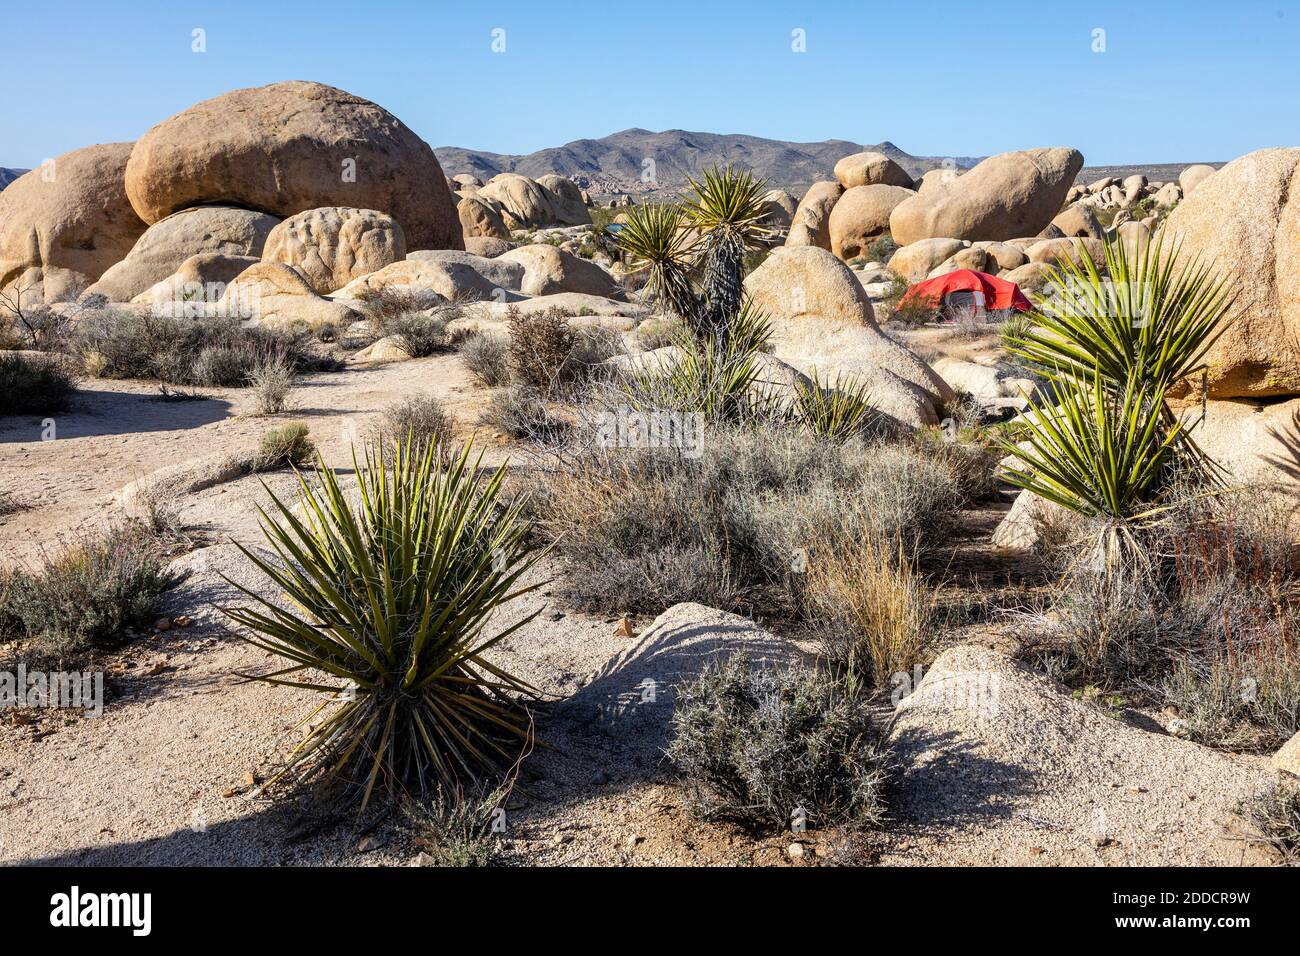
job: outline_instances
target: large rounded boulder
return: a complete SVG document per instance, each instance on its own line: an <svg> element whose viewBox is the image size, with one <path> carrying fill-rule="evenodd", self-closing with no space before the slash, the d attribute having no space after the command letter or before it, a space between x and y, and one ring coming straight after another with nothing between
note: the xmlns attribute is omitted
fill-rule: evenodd
<svg viewBox="0 0 1300 956"><path fill-rule="evenodd" d="M810 246L777 248L745 280L745 289L752 304L772 320L774 355L807 375L816 373L822 382L850 380L868 385L876 408L906 426L919 427L938 423L938 410L955 399L951 387L919 356L885 336L876 324L870 299L852 271L829 251Z"/></svg>
<svg viewBox="0 0 1300 956"><path fill-rule="evenodd" d="M583 198L582 190L572 180L552 173L541 175L536 181L538 186L545 192L553 213L553 224L567 226L588 225L592 223L591 215Z"/></svg>
<svg viewBox="0 0 1300 956"><path fill-rule="evenodd" d="M508 240L512 237L509 229L493 204L476 195L462 197L457 204L457 211L464 239L487 237Z"/></svg>
<svg viewBox="0 0 1300 956"><path fill-rule="evenodd" d="M374 103L335 88L312 82L295 81L235 90L193 106L151 128L134 146L125 173L126 193L139 216L150 224L186 207L217 203L244 206L284 218L305 210L333 206L374 209L389 214L401 224L410 248L463 248L460 226L446 179L431 148L397 118Z"/></svg>
<svg viewBox="0 0 1300 956"><path fill-rule="evenodd" d="M896 206L915 195L911 190L893 185L862 185L847 189L832 209L828 222L831 250L839 258L846 260L862 255L869 244L888 232L890 215Z"/></svg>
<svg viewBox="0 0 1300 956"><path fill-rule="evenodd" d="M902 187L910 189L914 188L913 180L905 170L885 154L873 151L866 151L844 157L837 162L833 171L837 181L847 190L861 186L881 184Z"/></svg>
<svg viewBox="0 0 1300 956"><path fill-rule="evenodd" d="M1182 242L1182 255L1189 260L1197 256L1233 285L1236 295L1233 321L1207 355L1209 396L1222 398L1300 395L1300 229L1300 148L1272 148L1244 155L1203 179L1165 220L1165 235Z"/></svg>
<svg viewBox="0 0 1300 956"><path fill-rule="evenodd" d="M514 249L498 257L499 261L519 263L525 271L520 290L527 295L542 296L565 292L573 292L621 300L627 299L625 291L609 273L594 263L568 253L548 244L531 244Z"/></svg>
<svg viewBox="0 0 1300 956"><path fill-rule="evenodd" d="M354 279L379 270L392 263L404 259L407 250L403 229L393 217L375 210L344 207L324 207L295 214L273 228L267 238L262 255L265 260L295 266L316 292L325 295L346 285Z"/></svg>
<svg viewBox="0 0 1300 956"><path fill-rule="evenodd" d="M132 208L123 186L123 176L132 148L130 142L86 147L64 154L46 165L20 176L0 193L0 289L21 283L33 300L42 299L49 303L73 299L128 253L147 226Z"/></svg>
<svg viewBox="0 0 1300 956"><path fill-rule="evenodd" d="M900 246L929 238L941 237L971 240L1003 240L1034 235L1042 231L1060 211L1063 201L1084 161L1078 150L1063 148L1043 148L991 156L947 185L919 194L896 207L890 218L890 231Z"/></svg>
<svg viewBox="0 0 1300 956"><path fill-rule="evenodd" d="M128 302L177 271L188 258L201 253L217 253L234 256L261 256L267 237L279 222L275 217L248 209L218 206L209 206L184 210L167 217L152 225L143 233L125 258L108 269L87 291L92 294L103 295L111 302Z"/></svg>
<svg viewBox="0 0 1300 956"><path fill-rule="evenodd" d="M794 247L803 246L813 246L830 251L831 246L829 228L829 218L844 189L837 181L821 181L813 184L807 191L796 209L785 245Z"/></svg>
<svg viewBox="0 0 1300 956"><path fill-rule="evenodd" d="M759 200L764 210L763 224L766 228L787 231L791 228L798 205L798 201L789 191L778 189L767 191Z"/></svg>
<svg viewBox="0 0 1300 956"><path fill-rule="evenodd" d="M511 229L525 229L551 225L556 221L556 214L549 195L535 180L515 173L501 173L494 177L479 191L478 198L489 201L498 208L505 223Z"/></svg>

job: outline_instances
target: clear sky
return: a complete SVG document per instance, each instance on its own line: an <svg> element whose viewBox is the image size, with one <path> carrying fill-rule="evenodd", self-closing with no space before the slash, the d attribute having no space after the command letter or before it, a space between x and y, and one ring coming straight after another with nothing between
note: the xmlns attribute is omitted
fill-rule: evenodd
<svg viewBox="0 0 1300 956"><path fill-rule="evenodd" d="M647 0L640 2L505 2L412 0L173 2L3 0L0 58L0 166L27 167L84 144L134 139L171 113L232 88L305 78L341 87L387 107L431 144L520 153L633 127L751 134L791 140L891 141L912 154L967 156L1041 145L1068 145L1082 149L1089 164L1222 161L1268 145L1300 145L1300 1L1150 2L992 0L988 2ZM206 53L191 51L195 28L206 31ZM493 52L493 30L504 30L504 52ZM806 52L793 51L795 30L804 30ZM1104 52L1094 52L1098 30L1104 30Z"/></svg>

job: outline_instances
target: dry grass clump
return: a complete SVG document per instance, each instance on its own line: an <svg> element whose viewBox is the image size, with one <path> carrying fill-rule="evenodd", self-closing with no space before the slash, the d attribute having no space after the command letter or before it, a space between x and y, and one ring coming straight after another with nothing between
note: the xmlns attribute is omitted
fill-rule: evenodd
<svg viewBox="0 0 1300 956"><path fill-rule="evenodd" d="M248 376L249 384L253 391L257 413L263 415L274 415L284 411L287 406L295 375L293 368L286 359L274 355L259 363Z"/></svg>
<svg viewBox="0 0 1300 956"><path fill-rule="evenodd" d="M267 430L260 439L259 448L253 463L253 471L267 471L289 466L297 466L309 459L315 453L315 446L309 436L308 426L301 422L294 422Z"/></svg>
<svg viewBox="0 0 1300 956"><path fill-rule="evenodd" d="M60 663L72 667L99 651L115 647L126 639L126 629L146 626L154 620L157 598L175 582L166 571L166 557L159 538L140 522L129 522L74 537L61 552L45 556L37 568L0 572L0 638L20 641L19 656L30 663Z"/></svg>
<svg viewBox="0 0 1300 956"><path fill-rule="evenodd" d="M907 672L924 657L936 624L935 596L915 569L914 559L896 538L886 537L872 525L844 523L808 557L806 592L807 613L816 621L813 631L819 638L823 654L840 673L865 680L872 686L887 687L893 675Z"/></svg>
<svg viewBox="0 0 1300 956"><path fill-rule="evenodd" d="M75 382L58 357L10 353L0 355L0 415L27 414L51 414L65 411L75 390Z"/></svg>
<svg viewBox="0 0 1300 956"><path fill-rule="evenodd" d="M781 832L797 822L812 828L879 826L886 818L885 784L888 778L889 757L884 728L873 717L864 699L848 693L842 684L823 673L801 667L775 669L755 667L739 653L723 661L710 663L699 678L680 687L673 717L675 736L666 754L690 785L696 808L705 818L730 820L759 831Z"/></svg>

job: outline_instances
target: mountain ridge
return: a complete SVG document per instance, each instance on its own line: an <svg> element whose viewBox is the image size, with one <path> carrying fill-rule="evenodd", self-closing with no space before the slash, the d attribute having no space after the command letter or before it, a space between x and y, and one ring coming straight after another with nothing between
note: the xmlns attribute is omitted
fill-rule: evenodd
<svg viewBox="0 0 1300 956"><path fill-rule="evenodd" d="M594 139L585 138L526 154L506 154L448 146L434 148L447 176L466 173L485 180L505 171L535 177L550 172L571 178L593 193L638 192L687 187L687 179L712 166L732 164L744 166L776 188L805 187L818 180L830 178L835 162L844 156L867 150L883 152L914 177L949 162L962 170L975 164L980 157L931 157L910 155L891 142L863 144L837 139L811 143L777 140L743 134L722 134L672 129L657 132L634 127Z"/></svg>

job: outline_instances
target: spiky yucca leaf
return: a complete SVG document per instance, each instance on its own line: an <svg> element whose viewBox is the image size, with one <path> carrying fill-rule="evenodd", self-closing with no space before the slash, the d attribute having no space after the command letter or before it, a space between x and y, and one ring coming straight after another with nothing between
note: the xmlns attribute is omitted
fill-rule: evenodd
<svg viewBox="0 0 1300 956"><path fill-rule="evenodd" d="M1005 480L1085 517L1101 520L1098 559L1106 570L1132 563L1128 560L1139 553L1136 532L1164 511L1159 500L1170 479L1170 467L1181 428L1177 422L1166 428L1160 414L1164 398L1163 390L1149 391L1132 373L1118 392L1106 387L1104 374L1097 368L1088 383L1065 375L1056 378L1058 405L1034 404L1023 418L1022 437L1028 449L999 436L997 441L1025 467L1010 467Z"/></svg>
<svg viewBox="0 0 1300 956"><path fill-rule="evenodd" d="M1178 244L1166 250L1162 232L1131 255L1125 242L1104 240L1104 262L1098 263L1084 246L1076 258L1066 258L1048 269L1047 295L1038 298L1030 327L1021 331L1009 349L1035 366L1056 374L1088 382L1098 369L1109 388L1121 389L1132 374L1141 385L1166 390L1203 370L1205 356L1228 326L1234 297L1231 285L1198 257L1187 263Z"/></svg>
<svg viewBox="0 0 1300 956"><path fill-rule="evenodd" d="M632 407L641 412L662 410L698 413L707 421L732 421L757 414L761 407L771 405L755 389L760 371L757 355L767 349L772 333L770 321L759 311L746 304L735 317L728 337L724 339L706 337L702 342L688 335L681 336L677 344L681 354L679 359L666 367L649 369L634 376L624 387L624 395Z"/></svg>
<svg viewBox="0 0 1300 956"><path fill-rule="evenodd" d="M684 207L674 204L651 205L643 203L628 213L628 221L616 235L614 240L617 248L627 256L631 267L647 269L646 289L659 305L681 318L692 331L699 330L701 319L701 304L692 282L698 238L690 229Z"/></svg>
<svg viewBox="0 0 1300 956"><path fill-rule="evenodd" d="M832 382L824 383L815 370L809 382L800 382L797 388L797 413L799 424L813 435L832 441L841 442L862 433L871 423L875 410L866 384L839 376Z"/></svg>
<svg viewBox="0 0 1300 956"><path fill-rule="evenodd" d="M1007 349L1052 376L1087 382L1099 371L1108 390L1119 391L1131 377L1149 394L1168 390L1203 371L1205 356L1229 325L1234 296L1232 285L1198 257L1185 262L1178 244L1166 250L1163 232L1131 254L1125 242L1105 240L1103 262L1099 263L1083 245L1078 256L1048 267L1048 294L1038 299L1031 325ZM1186 474L1211 484L1222 479L1221 469L1200 450L1189 431L1179 432L1176 450ZM1158 405L1162 429L1171 430L1176 418L1162 400Z"/></svg>
<svg viewBox="0 0 1300 956"><path fill-rule="evenodd" d="M485 659L484 652L530 619L486 635L489 614L504 603L539 586L519 583L539 558L527 556L519 505L498 502L505 466L482 481L468 445L444 469L438 469L439 441L413 446L408 438L389 458L382 447L367 448L363 467L352 457L359 484L355 504L340 486L337 474L318 460L314 483L300 475L301 504L296 510L270 492L273 516L262 510L262 529L278 560L269 560L240 545L240 550L282 593L291 610L227 578L252 604L222 609L251 644L286 660L289 665L270 674L243 674L246 679L297 687L330 697L303 721L306 737L291 753L282 774L358 795L363 808L378 788L390 796L429 794L479 781L496 767L514 760L531 741L531 720L519 700L534 690Z"/></svg>
<svg viewBox="0 0 1300 956"><path fill-rule="evenodd" d="M765 180L755 178L751 172L729 167L706 169L701 180L690 179L694 195L685 205L690 223L703 235L703 292L705 304L706 324L715 336L724 337L729 334L729 321L740 310L743 291L745 253L773 234L762 224L767 213L762 198L767 185Z"/></svg>

